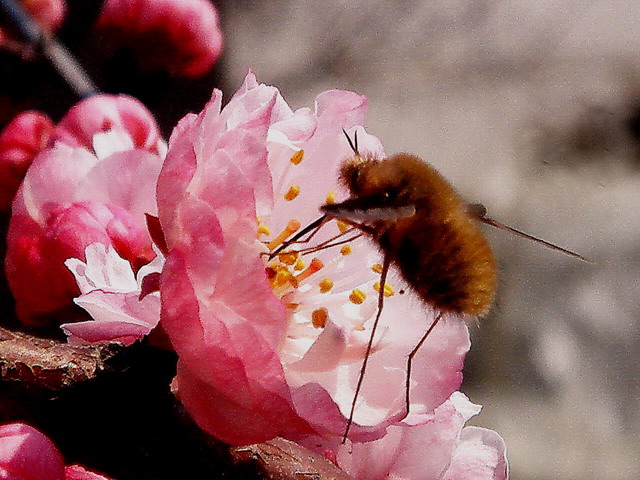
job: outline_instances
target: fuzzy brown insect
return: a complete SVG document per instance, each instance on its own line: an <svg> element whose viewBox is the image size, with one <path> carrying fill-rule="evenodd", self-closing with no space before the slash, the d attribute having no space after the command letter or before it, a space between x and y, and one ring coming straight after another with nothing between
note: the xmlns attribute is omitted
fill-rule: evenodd
<svg viewBox="0 0 640 480"><path fill-rule="evenodd" d="M407 363L405 402L407 415L409 411L410 375L414 356L443 316L449 313L478 318L487 314L494 300L497 284L497 267L491 248L474 221L479 221L541 243L551 248L586 261L582 256L498 222L486 216L486 211L481 204L467 204L444 177L418 157L403 153L383 159L361 155L358 151L356 136L355 143L344 133L355 155L342 164L339 180L350 192L350 197L343 202L322 205L320 209L324 214L270 254L271 258L284 248L311 232L306 241L329 219L338 219L351 225L375 241L381 250L384 258L382 267L377 312L358 380L343 441L347 438L353 419L356 402L364 377L376 330L383 308L385 283L390 265L395 266L409 285L423 301L439 313L409 356ZM343 242L325 243L319 248L325 248Z"/></svg>

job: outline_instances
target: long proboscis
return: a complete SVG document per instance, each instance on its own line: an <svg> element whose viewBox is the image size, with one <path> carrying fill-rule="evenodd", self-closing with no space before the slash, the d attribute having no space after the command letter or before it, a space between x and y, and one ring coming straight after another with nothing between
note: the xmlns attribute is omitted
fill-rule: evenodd
<svg viewBox="0 0 640 480"><path fill-rule="evenodd" d="M297 233L288 239L279 246L276 249L269 253L268 259L271 260L277 255L292 244L297 241L305 235L321 225L331 217L328 215L323 215L317 219L309 224Z"/></svg>
<svg viewBox="0 0 640 480"><path fill-rule="evenodd" d="M545 240L504 224L487 216L486 208L480 204L470 204L468 210L470 215L476 220L499 229L503 230L543 245L548 248L578 259L590 264L595 264L595 262L575 252L552 243Z"/></svg>

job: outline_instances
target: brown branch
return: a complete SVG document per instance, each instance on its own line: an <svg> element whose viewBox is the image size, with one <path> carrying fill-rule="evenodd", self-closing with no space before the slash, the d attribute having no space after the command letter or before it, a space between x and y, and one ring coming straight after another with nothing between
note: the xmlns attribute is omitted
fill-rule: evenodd
<svg viewBox="0 0 640 480"><path fill-rule="evenodd" d="M44 387L50 390L58 390L94 378L102 371L106 370L105 360L109 358L122 348L120 344L81 346L74 346L57 341L44 339L21 333L14 332L0 327L0 373L3 381L12 381Z"/></svg>
<svg viewBox="0 0 640 480"><path fill-rule="evenodd" d="M241 447L235 447L231 449L232 456L241 462L254 461L268 480L351 480L352 478L324 457L293 442L280 438L276 438L267 442Z"/></svg>

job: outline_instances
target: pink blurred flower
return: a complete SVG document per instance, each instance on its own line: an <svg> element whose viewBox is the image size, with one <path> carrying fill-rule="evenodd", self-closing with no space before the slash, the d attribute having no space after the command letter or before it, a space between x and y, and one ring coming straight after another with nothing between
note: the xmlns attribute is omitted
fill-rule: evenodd
<svg viewBox="0 0 640 480"><path fill-rule="evenodd" d="M219 90L200 114L186 116L173 131L166 160L158 182L158 209L169 252L161 278L162 324L180 358L174 390L196 421L207 431L231 444L245 444L282 436L322 451L339 448L377 303L374 285L380 278L370 267L380 262L380 254L363 237L350 243L351 252L337 248L320 251L300 263L290 263L284 256L265 265L265 241L277 245L279 235L293 219L303 225L318 217L318 207L333 196L347 196L337 185L337 173L342 160L352 155L341 129L358 129L360 151L383 154L380 142L362 129L368 101L352 92L333 90L318 95L314 109L291 110L276 88L258 84L252 74L222 111ZM406 358L434 317L410 292L387 298L375 348L360 396L350 439L357 442L382 438L387 427L403 417ZM463 321L444 321L427 341L415 361L420 365L413 376L411 415L418 419L443 403L460 385L463 360L469 346L468 331ZM331 221L313 240L319 242L336 234L339 228ZM398 290L404 286L395 273L389 282ZM365 294L362 302L353 299L355 289Z"/></svg>
<svg viewBox="0 0 640 480"><path fill-rule="evenodd" d="M338 465L357 479L369 480L384 479L406 480L417 479L464 480L505 480L508 476L508 466L504 441L493 431L477 427L464 427L465 423L480 412L480 407L471 403L461 392L455 392L449 399L430 414L425 416L420 424L410 426L401 423L389 428L386 436L378 440L366 443L348 444L340 447L337 457Z"/></svg>
<svg viewBox="0 0 640 480"><path fill-rule="evenodd" d="M135 274L130 263L119 256L111 245L107 246L101 243L93 243L85 248L86 263L74 258L68 259L65 263L74 276L81 292L80 296L74 299L75 303L85 309L91 316L93 320L60 325L69 338L69 343L74 344L116 341L128 344L149 334L160 320L160 295L158 291L150 293L141 298L142 283L147 274L161 272L164 259L160 252L150 264L144 266Z"/></svg>
<svg viewBox="0 0 640 480"><path fill-rule="evenodd" d="M7 211L10 207L17 190L25 175L28 168L36 155L47 146L54 127L53 123L47 115L34 111L25 111L15 117L0 134L0 211Z"/></svg>
<svg viewBox="0 0 640 480"><path fill-rule="evenodd" d="M55 446L47 437L31 426L19 423L14 423L0 426L0 478L13 480L17 479L60 480L64 479L64 466L63 459Z"/></svg>
<svg viewBox="0 0 640 480"><path fill-rule="evenodd" d="M36 429L28 425L20 423L15 423L0 426L0 478L10 480L109 480L108 478L89 471L79 465L65 466L61 455L54 444L43 434Z"/></svg>
<svg viewBox="0 0 640 480"><path fill-rule="evenodd" d="M29 325L40 325L62 320L70 320L74 311L72 300L79 292L73 277L63 263L68 258L84 258L84 250L90 243L99 242L111 246L137 270L154 257L144 215L155 212L155 184L162 162L162 156L151 152L164 150L161 140L152 135L154 140L141 146L148 146L151 151L136 148L135 139L148 138L139 132L148 130L135 128L140 124L123 122L109 123L110 129L91 132L87 129L78 137L66 136L38 155L29 169L15 199L9 230L5 265L8 281L15 298L18 317ZM91 139L90 145L72 146L63 143L64 139ZM67 126L74 123L64 118L59 130L68 132ZM118 119L119 99L114 98L116 113L107 116ZM77 108L70 115L74 118L82 108ZM81 118L75 118L75 123L81 125Z"/></svg>
<svg viewBox="0 0 640 480"><path fill-rule="evenodd" d="M24 9L45 32L54 33L60 26L65 16L66 4L64 0L18 0ZM0 46L11 37L0 28Z"/></svg>
<svg viewBox="0 0 640 480"><path fill-rule="evenodd" d="M66 9L66 3L62 0L21 0L21 2L26 11L33 16L34 20L43 28L47 31L52 32L56 31L59 28L63 21Z"/></svg>
<svg viewBox="0 0 640 480"><path fill-rule="evenodd" d="M222 50L223 38L219 25L218 14L212 3L207 0L106 0L96 26L106 35L110 45L119 48L132 49L142 67L151 70L166 70L173 74L183 75L187 77L197 77L207 72L218 58Z"/></svg>

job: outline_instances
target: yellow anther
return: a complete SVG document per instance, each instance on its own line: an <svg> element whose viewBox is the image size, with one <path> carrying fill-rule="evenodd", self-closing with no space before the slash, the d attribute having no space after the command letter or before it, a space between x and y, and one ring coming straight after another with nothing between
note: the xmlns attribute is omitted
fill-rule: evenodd
<svg viewBox="0 0 640 480"><path fill-rule="evenodd" d="M394 290L393 288L390 284L385 282L383 295L387 297L393 296L394 294ZM377 282L374 285L374 289L376 292L380 292L380 284L381 283Z"/></svg>
<svg viewBox="0 0 640 480"><path fill-rule="evenodd" d="M280 269L282 270L278 270L275 276L272 281L272 284L276 287L281 287L286 285L290 285L296 287L297 287L297 280L289 271L285 269Z"/></svg>
<svg viewBox="0 0 640 480"><path fill-rule="evenodd" d="M316 258L314 258L306 269L296 276L295 279L299 282L307 278L317 272L325 266L322 261Z"/></svg>
<svg viewBox="0 0 640 480"><path fill-rule="evenodd" d="M321 308L313 311L312 314L312 325L316 328L324 328L326 324L328 317L328 312L326 308Z"/></svg>
<svg viewBox="0 0 640 480"><path fill-rule="evenodd" d="M350 245L346 244L341 247L340 252L343 255L348 255L352 253L352 248Z"/></svg>
<svg viewBox="0 0 640 480"><path fill-rule="evenodd" d="M305 267L305 265L302 259L298 257L294 266L294 270L299 271L304 269Z"/></svg>
<svg viewBox="0 0 640 480"><path fill-rule="evenodd" d="M304 154L304 150L299 150L292 155L290 159L291 163L295 164L293 165L297 165L303 160Z"/></svg>
<svg viewBox="0 0 640 480"><path fill-rule="evenodd" d="M283 242L291 235L300 229L301 225L299 221L294 219L294 220L289 221L287 225L278 236L268 243L267 247L272 250L278 246Z"/></svg>
<svg viewBox="0 0 640 480"><path fill-rule="evenodd" d="M290 201L294 200L300 193L301 188L297 185L292 185L289 189L284 195L285 200Z"/></svg>
<svg viewBox="0 0 640 480"><path fill-rule="evenodd" d="M373 264L371 268L374 272L379 274L382 273L382 265L380 264Z"/></svg>
<svg viewBox="0 0 640 480"><path fill-rule="evenodd" d="M269 228L265 225L261 223L258 225L257 234L258 237L262 236L266 236L270 235L271 232Z"/></svg>
<svg viewBox="0 0 640 480"><path fill-rule="evenodd" d="M298 309L300 304L298 303L286 303L285 306L288 310L294 311Z"/></svg>
<svg viewBox="0 0 640 480"><path fill-rule="evenodd" d="M279 261L284 264L290 266L295 264L298 258L298 253L296 252L283 252L285 253L280 253L278 256Z"/></svg>
<svg viewBox="0 0 640 480"><path fill-rule="evenodd" d="M358 289L353 289L349 297L349 300L353 303L358 305L363 303L366 298L366 294L360 290Z"/></svg>
<svg viewBox="0 0 640 480"><path fill-rule="evenodd" d="M334 284L332 280L327 277L318 283L321 293L326 293L331 290Z"/></svg>
<svg viewBox="0 0 640 480"><path fill-rule="evenodd" d="M339 229L341 233L345 233L350 227L351 226L347 223L341 220L338 220L337 223Z"/></svg>
<svg viewBox="0 0 640 480"><path fill-rule="evenodd" d="M336 195L335 192L329 192L326 197L325 202L327 204L334 204L336 199Z"/></svg>

